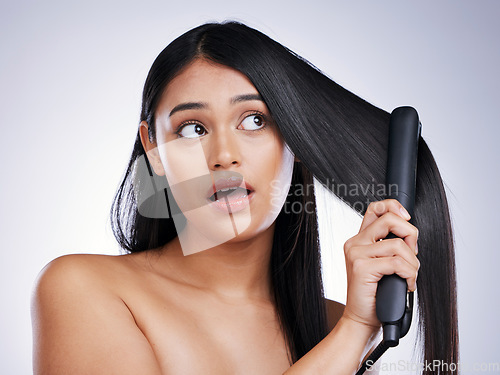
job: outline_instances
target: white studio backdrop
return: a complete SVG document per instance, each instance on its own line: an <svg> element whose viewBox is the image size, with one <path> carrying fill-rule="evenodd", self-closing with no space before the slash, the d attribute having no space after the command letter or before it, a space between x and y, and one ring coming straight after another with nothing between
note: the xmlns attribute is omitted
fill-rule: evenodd
<svg viewBox="0 0 500 375"><path fill-rule="evenodd" d="M497 236L499 221L496 189L500 186L498 146L500 66L499 27L500 2L493 0L400 2L396 1L260 1L245 2L213 1L91 1L69 2L52 0L5 2L0 3L0 95L1 157L0 232L1 236L0 273L1 296L0 323L0 374L31 374L30 294L37 274L52 258L69 253L120 254L110 229L108 214L113 195L130 155L138 125L142 87L152 61L169 42L187 30L207 21L238 20L257 28L306 58L341 85L387 111L404 104L416 107L421 117L424 136L436 159L447 188L455 231L457 258L461 363L489 373L500 373L486 366L500 362L500 332L497 320L498 302L497 272L500 258ZM320 192L320 225L327 296L345 301L345 274L342 249L344 240L356 234L362 219ZM383 356L383 363L411 361L414 334Z"/></svg>

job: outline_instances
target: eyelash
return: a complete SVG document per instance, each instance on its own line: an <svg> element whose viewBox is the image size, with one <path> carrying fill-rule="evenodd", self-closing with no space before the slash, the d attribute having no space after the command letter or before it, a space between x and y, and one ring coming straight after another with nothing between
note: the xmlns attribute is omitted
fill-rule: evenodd
<svg viewBox="0 0 500 375"><path fill-rule="evenodd" d="M254 130L248 130L246 131L253 132L261 131L265 129L266 129L269 124L268 120L268 116L267 116L263 113L259 111L252 111L252 112L245 116L242 121L244 120L248 117L254 116L258 116L262 117L264 124L262 127ZM205 129L206 132L206 127L200 122L196 120L188 120L183 122L176 128L175 133L178 137L179 138L186 138L179 134L185 126L192 125L199 125ZM246 129L242 129L240 130L244 130Z"/></svg>
<svg viewBox="0 0 500 375"><path fill-rule="evenodd" d="M252 112L245 116L244 117L242 121L242 122L247 118L253 116L259 116L262 118L264 125L261 127L257 129L253 130L247 130L253 132L260 131L264 130L269 124L268 117L263 113L259 111L252 111ZM246 129L241 129L244 130Z"/></svg>
<svg viewBox="0 0 500 375"><path fill-rule="evenodd" d="M176 128L175 133L178 137L179 138L184 138L180 133L185 126L190 125L199 125L205 129L206 132L205 126L200 122L195 120L188 120L183 122Z"/></svg>

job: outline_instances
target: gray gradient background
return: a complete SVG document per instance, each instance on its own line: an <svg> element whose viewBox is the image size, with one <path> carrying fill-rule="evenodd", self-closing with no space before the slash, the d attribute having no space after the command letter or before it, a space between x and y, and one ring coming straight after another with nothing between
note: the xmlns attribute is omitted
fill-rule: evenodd
<svg viewBox="0 0 500 375"><path fill-rule="evenodd" d="M118 248L111 233L107 216L110 203L131 151L138 122L142 86L151 63L168 42L190 28L209 20L237 19L259 29L308 59L339 83L374 104L389 111L400 105L411 105L417 108L424 126L423 134L435 156L447 188L455 231L457 257L461 358L464 364L499 362L500 331L498 321L498 220L499 156L498 147L499 127L500 1L345 1L250 1L246 2L202 1L177 2L161 1L87 1L78 3L51 0L46 2L3 1L0 6L0 122L1 126L0 263L0 374L31 374L30 294L37 274L46 263L60 255L70 253L97 253L118 254ZM341 263L332 264L331 259L339 258L341 244L325 246L325 278L329 295L342 301L342 271ZM386 355L384 361L411 360L411 338ZM331 219L342 233L356 233L358 222L344 228L346 222Z"/></svg>

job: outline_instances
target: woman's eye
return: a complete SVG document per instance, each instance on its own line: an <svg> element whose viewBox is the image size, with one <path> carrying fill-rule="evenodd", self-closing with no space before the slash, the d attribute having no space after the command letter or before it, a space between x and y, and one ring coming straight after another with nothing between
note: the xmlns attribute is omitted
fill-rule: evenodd
<svg viewBox="0 0 500 375"><path fill-rule="evenodd" d="M202 136L206 134L206 130L205 129L202 125L198 124L189 124L182 126L182 127L177 133L180 137L187 138L196 138Z"/></svg>
<svg viewBox="0 0 500 375"><path fill-rule="evenodd" d="M252 114L254 115L247 116L242 122L240 126L245 130L257 130L263 128L266 124L263 116L258 114Z"/></svg>

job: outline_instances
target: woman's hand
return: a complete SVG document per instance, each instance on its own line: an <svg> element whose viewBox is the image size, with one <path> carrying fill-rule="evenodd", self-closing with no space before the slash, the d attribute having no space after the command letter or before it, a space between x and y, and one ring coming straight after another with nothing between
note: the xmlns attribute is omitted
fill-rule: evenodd
<svg viewBox="0 0 500 375"><path fill-rule="evenodd" d="M395 273L406 280L410 291L414 291L416 287L416 279L420 264L416 256L418 251L417 247L418 229L408 222L410 216L399 202L393 199L389 199L381 201L372 202L369 206L363 219L359 233L347 241L344 245L347 273L348 290L344 317L376 329L380 328L380 323L376 316L375 305L375 298L378 281L385 275L390 275ZM389 233L392 233L401 238L383 240Z"/></svg>

